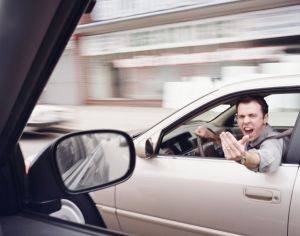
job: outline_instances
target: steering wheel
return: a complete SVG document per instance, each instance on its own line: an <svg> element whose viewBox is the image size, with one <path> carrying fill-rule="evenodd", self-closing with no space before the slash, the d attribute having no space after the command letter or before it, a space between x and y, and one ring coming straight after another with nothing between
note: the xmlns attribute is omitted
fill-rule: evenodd
<svg viewBox="0 0 300 236"><path fill-rule="evenodd" d="M201 137L197 135L197 145L199 153L199 154L201 157L205 157L205 154L202 143L202 138Z"/></svg>

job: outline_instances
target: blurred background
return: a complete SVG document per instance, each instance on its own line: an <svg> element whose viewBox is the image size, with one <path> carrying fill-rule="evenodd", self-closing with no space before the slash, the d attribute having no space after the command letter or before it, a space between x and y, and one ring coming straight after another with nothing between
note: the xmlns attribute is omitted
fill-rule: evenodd
<svg viewBox="0 0 300 236"><path fill-rule="evenodd" d="M300 1L278 0L180 0L97 0L93 12L83 16L49 82L40 99L39 104L70 105L89 105L155 107L169 108L176 109L212 90L223 84L269 75L298 74L300 69Z"/></svg>
<svg viewBox="0 0 300 236"><path fill-rule="evenodd" d="M84 15L69 42L25 128L21 141L21 148L29 163L33 163L37 153L54 139L68 132L91 129L118 129L135 134L147 129L187 103L225 84L264 76L300 74L300 0L143 0L96 0L93 12ZM280 105L283 100L279 98L268 102ZM290 100L299 107L300 99L295 97Z"/></svg>

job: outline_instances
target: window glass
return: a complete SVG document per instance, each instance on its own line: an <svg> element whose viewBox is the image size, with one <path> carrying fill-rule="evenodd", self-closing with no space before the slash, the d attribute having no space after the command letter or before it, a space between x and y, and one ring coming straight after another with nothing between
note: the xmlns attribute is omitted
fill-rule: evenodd
<svg viewBox="0 0 300 236"><path fill-rule="evenodd" d="M192 122L199 121L210 121L214 119L230 107L230 105L228 104L222 104L215 107L214 107L208 111L201 114L191 120Z"/></svg>
<svg viewBox="0 0 300 236"><path fill-rule="evenodd" d="M294 125L296 121L298 113L299 113L300 109L300 94L272 94L274 95L267 96L265 100L266 100L269 106L269 124L275 127L277 126L290 127Z"/></svg>

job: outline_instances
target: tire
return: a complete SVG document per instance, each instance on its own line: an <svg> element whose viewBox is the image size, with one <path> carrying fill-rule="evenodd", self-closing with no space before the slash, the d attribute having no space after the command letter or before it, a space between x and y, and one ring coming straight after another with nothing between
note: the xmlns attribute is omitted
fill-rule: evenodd
<svg viewBox="0 0 300 236"><path fill-rule="evenodd" d="M104 228L106 228L106 226L92 199L91 198L88 194L81 194L77 195L72 195L65 197L61 200L62 204L62 208L58 211L51 214L52 216L63 219L79 223L88 224Z"/></svg>
<svg viewBox="0 0 300 236"><path fill-rule="evenodd" d="M98 226L106 228L106 226L100 214L95 205L95 204L91 198L88 194L78 194L80 195L76 195L68 196L67 199L73 202L81 211L84 217L85 223L88 224L96 226Z"/></svg>

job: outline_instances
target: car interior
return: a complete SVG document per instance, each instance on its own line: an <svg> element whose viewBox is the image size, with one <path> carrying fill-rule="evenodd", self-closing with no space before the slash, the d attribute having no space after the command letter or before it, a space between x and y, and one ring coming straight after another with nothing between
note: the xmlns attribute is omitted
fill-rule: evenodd
<svg viewBox="0 0 300 236"><path fill-rule="evenodd" d="M220 104L212 106L200 114L198 113L178 124L170 130L165 132L161 139L161 143L158 147L158 155L163 156L183 156L199 158L199 157L220 158L224 158L220 153L212 141L208 139L198 137L194 132L200 126L204 126L214 133L219 134L223 131L230 131L238 140L242 138L242 133L237 125L236 116L236 109L235 104L236 98L231 98L231 99ZM269 107L269 123L276 131L281 132L293 127L297 119L298 114L300 110L300 94L295 93L291 94L266 94L264 95Z"/></svg>

